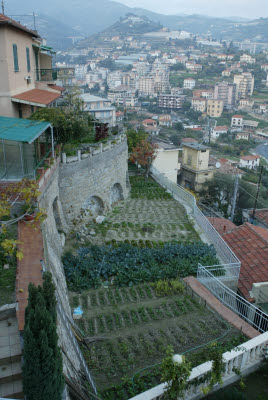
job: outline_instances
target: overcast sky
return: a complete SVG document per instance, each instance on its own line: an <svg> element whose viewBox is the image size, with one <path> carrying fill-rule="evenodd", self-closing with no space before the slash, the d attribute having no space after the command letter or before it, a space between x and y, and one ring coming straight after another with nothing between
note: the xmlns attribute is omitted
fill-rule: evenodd
<svg viewBox="0 0 268 400"><path fill-rule="evenodd" d="M196 13L206 15L224 17L236 16L252 18L261 17L268 17L268 0L225 0L221 1L217 0L143 0L116 0L121 3L133 7L139 7L148 9L157 12L165 14L182 14L180 13L191 14Z"/></svg>

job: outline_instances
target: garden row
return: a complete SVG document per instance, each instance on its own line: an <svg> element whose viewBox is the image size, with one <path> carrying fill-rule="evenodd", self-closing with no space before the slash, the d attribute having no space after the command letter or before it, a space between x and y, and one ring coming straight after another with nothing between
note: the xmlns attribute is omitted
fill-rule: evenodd
<svg viewBox="0 0 268 400"><path fill-rule="evenodd" d="M153 200L151 199L165 200L172 199L172 197L169 193L150 178L146 180L145 181L144 177L138 176L134 176L136 177L130 177L131 189L131 198L135 199L139 198L142 199L146 199Z"/></svg>
<svg viewBox="0 0 268 400"><path fill-rule="evenodd" d="M200 242L196 242L192 244L182 244L168 243L158 248L140 248L127 244L120 244L117 248L110 245L102 246L92 246L79 248L75 255L68 251L63 257L63 263L68 284L70 290L77 291L85 290L94 287L100 287L103 283L108 286L112 283L117 286L131 286L143 282L152 282L162 279L171 279L196 274L198 263L205 265L214 265L219 264L216 256L216 252L213 246Z"/></svg>
<svg viewBox="0 0 268 400"><path fill-rule="evenodd" d="M200 308L198 304L193 303L187 295L182 298L179 298L173 301L163 302L155 306L144 306L129 308L121 311L111 312L104 314L97 315L96 317L85 319L81 323L80 327L93 336L104 333L111 332L116 330L129 328L134 326L143 325L152 322L181 316L188 312L195 312ZM198 329L199 325L195 327Z"/></svg>

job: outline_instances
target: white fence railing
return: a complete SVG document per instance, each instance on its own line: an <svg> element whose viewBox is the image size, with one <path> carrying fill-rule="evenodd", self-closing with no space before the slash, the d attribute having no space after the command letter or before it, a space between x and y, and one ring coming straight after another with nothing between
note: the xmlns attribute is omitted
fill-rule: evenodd
<svg viewBox="0 0 268 400"><path fill-rule="evenodd" d="M211 267L204 267L199 263L197 273L197 279L223 304L251 325L257 330L261 332L265 332L268 331L268 315L263 312L223 284L220 279L219 279L208 269Z"/></svg>
<svg viewBox="0 0 268 400"><path fill-rule="evenodd" d="M63 151L62 156L62 163L80 162L82 160L104 152L116 146L125 140L126 140L126 136L124 132L116 135L107 139L106 141L90 144L84 145L85 149L76 149L73 151L77 154L73 156L68 156Z"/></svg>
<svg viewBox="0 0 268 400"><path fill-rule="evenodd" d="M223 358L225 366L222 378L222 386L226 386L231 383L239 379L233 369L239 370L243 376L244 376L258 368L264 357L267 357L268 337L268 331L242 344L241 346L223 354ZM192 369L191 375L188 380L189 385L184 394L186 400L192 400L204 397L202 390L208 386L209 378L206 382L206 374L210 372L212 368L212 362L208 361ZM164 396L166 385L165 383L157 386L130 399L131 400L159 400ZM215 389L220 389L220 385L216 384Z"/></svg>
<svg viewBox="0 0 268 400"><path fill-rule="evenodd" d="M170 180L158 171L155 167L151 167L151 174L154 179L162 186L168 190L173 196L173 197L184 201L187 205L191 207L193 212L193 216L200 228L215 247L219 255L223 261L227 264L231 264L237 270L239 276L240 262L236 256L227 244L211 224L196 204L196 200L194 196L189 192L179 185L176 184Z"/></svg>

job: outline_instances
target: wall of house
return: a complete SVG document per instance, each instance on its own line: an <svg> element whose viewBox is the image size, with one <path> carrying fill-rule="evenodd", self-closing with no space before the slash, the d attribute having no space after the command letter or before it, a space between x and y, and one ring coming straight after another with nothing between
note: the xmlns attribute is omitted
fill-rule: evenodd
<svg viewBox="0 0 268 400"><path fill-rule="evenodd" d="M128 184L128 150L126 138L124 138L121 143L101 153L96 154L80 161L72 162L60 165L59 184L59 190L64 214L68 223L69 223L80 214L81 209L91 209L94 215L103 214L110 209L113 202L113 196L123 198L127 197L128 193L127 182Z"/></svg>
<svg viewBox="0 0 268 400"><path fill-rule="evenodd" d="M166 177L172 181L172 182L177 183L177 170L180 169L180 164L178 161L178 154L179 150L177 149L166 151L160 148L157 152L157 156L153 163L153 165L156 169L162 173L164 173Z"/></svg>

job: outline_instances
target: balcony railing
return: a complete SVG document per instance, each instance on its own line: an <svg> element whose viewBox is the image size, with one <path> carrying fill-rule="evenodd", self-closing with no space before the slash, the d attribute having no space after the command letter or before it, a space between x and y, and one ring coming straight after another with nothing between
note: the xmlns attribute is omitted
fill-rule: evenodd
<svg viewBox="0 0 268 400"><path fill-rule="evenodd" d="M36 80L39 81L53 81L57 80L57 69L39 69L37 70L36 71Z"/></svg>

